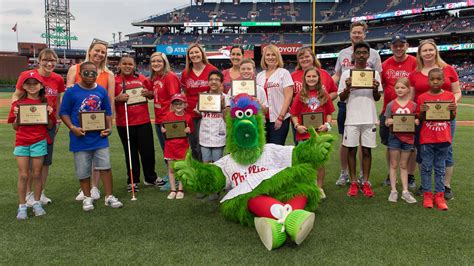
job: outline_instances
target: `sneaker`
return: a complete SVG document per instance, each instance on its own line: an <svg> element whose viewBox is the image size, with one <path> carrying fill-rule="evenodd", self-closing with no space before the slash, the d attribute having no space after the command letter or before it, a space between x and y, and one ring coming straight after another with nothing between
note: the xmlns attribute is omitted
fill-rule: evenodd
<svg viewBox="0 0 474 266"><path fill-rule="evenodd" d="M184 194L183 191L179 191L179 189L176 195L176 199L183 199L184 198Z"/></svg>
<svg viewBox="0 0 474 266"><path fill-rule="evenodd" d="M392 191L389 196L388 199L388 201L396 203L398 199L398 192L396 191Z"/></svg>
<svg viewBox="0 0 474 266"><path fill-rule="evenodd" d="M113 208L121 208L123 205L117 198L112 195L110 195L105 198L105 206L109 206Z"/></svg>
<svg viewBox="0 0 474 266"><path fill-rule="evenodd" d="M171 199L169 200L175 199L177 194L176 191L171 191L167 197L167 199Z"/></svg>
<svg viewBox="0 0 474 266"><path fill-rule="evenodd" d="M417 201L412 193L408 191L404 191L406 192L402 192L402 194L401 198L406 202L410 204L416 203Z"/></svg>
<svg viewBox="0 0 474 266"><path fill-rule="evenodd" d="M16 215L17 220L26 220L28 218L27 211L27 206L25 205L23 205L19 207L17 211L17 217Z"/></svg>
<svg viewBox="0 0 474 266"><path fill-rule="evenodd" d="M33 205L33 211L36 217L37 216L42 216L46 214L46 213L42 206L41 202L35 202Z"/></svg>
<svg viewBox="0 0 474 266"><path fill-rule="evenodd" d="M262 217L255 217L254 220L255 228L258 234L260 239L264 245L269 251L277 248L284 244L286 240L287 236L285 232L282 232L282 227L283 225L279 223L274 219Z"/></svg>
<svg viewBox="0 0 474 266"><path fill-rule="evenodd" d="M91 194L91 198L95 200L99 199L100 197L100 190L96 187L92 187L90 192Z"/></svg>
<svg viewBox="0 0 474 266"><path fill-rule="evenodd" d="M446 200L450 200L454 199L454 195L451 188L446 186L445 187L444 197Z"/></svg>
<svg viewBox="0 0 474 266"><path fill-rule="evenodd" d="M361 173L360 171L359 176L357 180L358 184L361 185L364 183L364 177L362 171Z"/></svg>
<svg viewBox="0 0 474 266"><path fill-rule="evenodd" d="M82 201L86 198L82 190L80 189L79 190L79 194L76 196L75 200L78 201Z"/></svg>
<svg viewBox="0 0 474 266"><path fill-rule="evenodd" d="M391 186L390 178L387 174L387 178L382 182L382 186Z"/></svg>
<svg viewBox="0 0 474 266"><path fill-rule="evenodd" d="M363 187L362 185L362 190L363 194L367 197L373 197L374 195L374 193L371 187L371 184L368 182L364 182Z"/></svg>
<svg viewBox="0 0 474 266"><path fill-rule="evenodd" d="M35 202L34 197L34 193L32 192L28 192L26 195L25 199L26 201L26 206L28 207L32 207Z"/></svg>
<svg viewBox="0 0 474 266"><path fill-rule="evenodd" d="M303 210L293 210L287 217L284 222L286 231L292 240L298 245L299 245L304 241L311 231L314 225L315 215L314 213Z"/></svg>
<svg viewBox="0 0 474 266"><path fill-rule="evenodd" d="M412 189L416 188L416 183L414 175L408 175L408 187Z"/></svg>
<svg viewBox="0 0 474 266"><path fill-rule="evenodd" d="M416 191L415 194L415 196L423 196L424 195L423 188L421 185Z"/></svg>
<svg viewBox="0 0 474 266"><path fill-rule="evenodd" d="M434 205L436 205L439 210L448 210L448 207L445 200L445 196L443 192L437 192L434 197Z"/></svg>
<svg viewBox="0 0 474 266"><path fill-rule="evenodd" d="M134 183L133 188L134 186L134 192L139 192L140 188L139 190L139 187L138 183ZM132 191L132 184L128 184L127 186L127 190L130 194Z"/></svg>
<svg viewBox="0 0 474 266"><path fill-rule="evenodd" d="M41 204L46 205L53 202L52 201L50 198L49 198L45 196L44 191L42 191L40 199Z"/></svg>
<svg viewBox="0 0 474 266"><path fill-rule="evenodd" d="M89 211L94 210L93 199L90 197L84 197L83 203L83 207L82 207L84 211Z"/></svg>
<svg viewBox="0 0 474 266"><path fill-rule="evenodd" d="M433 208L433 196L432 192L424 192L423 195L423 204L424 208Z"/></svg>
<svg viewBox="0 0 474 266"><path fill-rule="evenodd" d="M166 183L166 181L160 177L157 177L155 181L152 183L150 183L145 180L144 181L144 185L146 186L150 186L163 187Z"/></svg>
<svg viewBox="0 0 474 266"><path fill-rule="evenodd" d="M325 192L322 188L319 188L320 195L320 199L323 200L327 198Z"/></svg>
<svg viewBox="0 0 474 266"><path fill-rule="evenodd" d="M336 180L336 185L339 186L345 186L349 181L349 175L347 174L341 174L337 181Z"/></svg>
<svg viewBox="0 0 474 266"><path fill-rule="evenodd" d="M359 188L358 183L356 182L352 182L347 193L348 196L353 197L357 196Z"/></svg>

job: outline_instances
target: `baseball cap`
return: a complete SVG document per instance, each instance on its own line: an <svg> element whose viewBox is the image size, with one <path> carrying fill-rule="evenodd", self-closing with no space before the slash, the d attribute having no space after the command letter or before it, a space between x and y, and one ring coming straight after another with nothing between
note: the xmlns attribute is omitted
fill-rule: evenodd
<svg viewBox="0 0 474 266"><path fill-rule="evenodd" d="M397 42L407 43L407 39L405 35L401 34L395 34L397 35L393 35L391 40L391 44L393 44Z"/></svg>
<svg viewBox="0 0 474 266"><path fill-rule="evenodd" d="M44 81L42 77L37 71L32 70L30 71L26 71L22 73L21 74L19 78L19 84L23 85L26 80L32 78L32 79L36 79L39 82L44 85Z"/></svg>
<svg viewBox="0 0 474 266"><path fill-rule="evenodd" d="M184 102L187 102L186 97L184 94L178 93L176 94L174 94L171 98L171 102L175 101L176 100L180 100Z"/></svg>

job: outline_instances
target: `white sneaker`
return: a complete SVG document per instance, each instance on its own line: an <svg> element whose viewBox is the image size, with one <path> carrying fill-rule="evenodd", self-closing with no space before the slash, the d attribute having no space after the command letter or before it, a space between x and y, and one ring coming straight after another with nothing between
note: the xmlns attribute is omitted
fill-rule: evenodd
<svg viewBox="0 0 474 266"><path fill-rule="evenodd" d="M320 199L323 200L327 198L325 193L323 189L321 188L319 188L320 194Z"/></svg>
<svg viewBox="0 0 474 266"><path fill-rule="evenodd" d="M94 210L93 199L90 197L84 197L83 204L83 210L85 211L89 211Z"/></svg>
<svg viewBox="0 0 474 266"><path fill-rule="evenodd" d="M112 195L110 195L105 198L105 206L109 206L113 208L119 208L123 206L123 205L117 198Z"/></svg>
<svg viewBox="0 0 474 266"><path fill-rule="evenodd" d="M32 192L28 192L30 193L27 193L25 198L27 207L31 207L33 206L35 202L34 197L34 193Z"/></svg>
<svg viewBox="0 0 474 266"><path fill-rule="evenodd" d="M336 183L337 186L342 186L346 185L346 184L349 180L349 175L347 174L341 174Z"/></svg>
<svg viewBox="0 0 474 266"><path fill-rule="evenodd" d="M394 191L391 191L390 196L389 194L388 200L389 202L393 202L396 203L398 199L398 192Z"/></svg>
<svg viewBox="0 0 474 266"><path fill-rule="evenodd" d="M44 192L43 190L40 198L40 201L42 205L46 205L53 202L52 201L50 198L49 198L45 196Z"/></svg>
<svg viewBox="0 0 474 266"><path fill-rule="evenodd" d="M76 196L75 200L78 201L82 201L86 198L82 190L80 189L79 190L79 194Z"/></svg>
<svg viewBox="0 0 474 266"><path fill-rule="evenodd" d="M408 203L412 204L417 202L417 201L411 192L407 191L405 191L404 193L403 191L401 198Z"/></svg>
<svg viewBox="0 0 474 266"><path fill-rule="evenodd" d="M91 194L92 199L96 200L100 198L100 192L98 188L96 187L92 187L90 192Z"/></svg>

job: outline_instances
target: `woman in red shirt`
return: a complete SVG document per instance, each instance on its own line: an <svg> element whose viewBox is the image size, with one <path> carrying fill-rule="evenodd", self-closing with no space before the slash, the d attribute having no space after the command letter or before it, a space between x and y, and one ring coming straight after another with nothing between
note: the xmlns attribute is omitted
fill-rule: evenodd
<svg viewBox="0 0 474 266"><path fill-rule="evenodd" d="M241 75L240 70L240 64L243 58L244 52L243 48L240 46L236 45L231 47L230 54L230 60L232 64L232 67L221 72L224 76L224 93L226 93L227 94L230 89L232 85L232 80L237 79L239 79Z"/></svg>
<svg viewBox="0 0 474 266"><path fill-rule="evenodd" d="M208 76L210 72L218 69L210 64L202 47L197 42L189 45L186 56L186 66L181 76L181 86L187 98L187 104L186 113L192 117L195 129L189 136L190 147L191 147L193 157L200 161L202 160L201 155L198 136L200 118L201 120L200 114L194 111L197 105L199 93L209 91L208 80Z"/></svg>
<svg viewBox="0 0 474 266"><path fill-rule="evenodd" d="M129 101L130 95L136 94L141 87L141 96L148 98L153 98L153 92L146 87L146 77L140 74L136 74L134 70L136 65L133 57L125 56L119 60L119 71L115 78L115 100L116 122L117 130L124 148L128 179L127 180L127 189L130 193L132 189L129 160L131 159L135 193L139 190L140 176L140 160L142 165L145 185L153 186L155 185L162 186L164 183L162 179L158 177L155 171L155 155L153 139L153 132L150 121L147 101L135 104L127 104L127 110L125 110L125 102ZM130 155L129 155L127 136L127 125L129 132ZM126 114L128 117L128 125L126 122Z"/></svg>

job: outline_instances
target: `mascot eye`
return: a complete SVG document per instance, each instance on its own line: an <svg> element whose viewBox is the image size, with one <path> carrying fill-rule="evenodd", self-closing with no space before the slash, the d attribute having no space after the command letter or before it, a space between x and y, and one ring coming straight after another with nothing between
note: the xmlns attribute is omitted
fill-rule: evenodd
<svg viewBox="0 0 474 266"><path fill-rule="evenodd" d="M244 114L245 113L241 110L237 110L235 113L235 116L240 119L243 118Z"/></svg>
<svg viewBox="0 0 474 266"><path fill-rule="evenodd" d="M248 109L246 110L245 111L245 116L250 117L253 115L253 110L252 109Z"/></svg>

